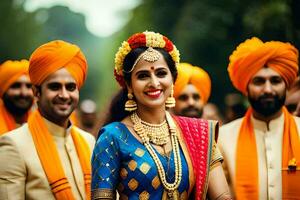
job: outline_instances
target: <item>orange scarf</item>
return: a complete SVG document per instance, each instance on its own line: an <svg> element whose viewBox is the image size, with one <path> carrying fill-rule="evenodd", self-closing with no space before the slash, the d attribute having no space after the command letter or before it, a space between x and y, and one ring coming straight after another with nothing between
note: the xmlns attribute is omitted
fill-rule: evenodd
<svg viewBox="0 0 300 200"><path fill-rule="evenodd" d="M236 195L236 199L241 200L245 200L250 199L255 200L259 199L258 172L258 163L256 145L255 136L253 126L251 122L252 109L250 108L247 112L243 120L239 133L237 148L236 153L236 185L235 189ZM297 166L300 166L300 142L297 127L293 116L289 113L285 107L283 107L284 119L283 143L282 152L282 166L283 170L288 168L288 163L292 158L296 158L296 162ZM300 192L299 187L297 190L297 186L300 182L300 174L296 178L296 173L291 172L287 172L287 170L282 172L282 199L288 199L294 197L300 196Z"/></svg>
<svg viewBox="0 0 300 200"><path fill-rule="evenodd" d="M37 152L43 168L45 172L53 193L56 199L61 200L73 200L74 198L72 192L71 187L64 173L64 170L61 163L56 146L53 140L52 136L49 132L38 110L35 110L31 115L28 120L28 124ZM90 190L91 176L90 157L91 153L88 145L84 138L78 133L73 126L71 130L71 135L74 142L84 176L86 199L91 199Z"/></svg>
<svg viewBox="0 0 300 200"><path fill-rule="evenodd" d="M1 135L16 128L16 123L13 117L6 109L2 100L0 98L0 135Z"/></svg>

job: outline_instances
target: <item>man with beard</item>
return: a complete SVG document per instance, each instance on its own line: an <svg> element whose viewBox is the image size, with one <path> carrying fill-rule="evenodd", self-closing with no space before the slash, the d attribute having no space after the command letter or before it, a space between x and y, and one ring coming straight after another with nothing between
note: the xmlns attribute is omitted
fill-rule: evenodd
<svg viewBox="0 0 300 200"><path fill-rule="evenodd" d="M291 115L284 106L286 92L296 78L298 71L298 50L290 44L277 41L263 42L257 38L253 37L240 44L230 57L230 62L228 68L230 78L234 86L241 92L248 97L251 106L247 111L244 117L233 121L221 127L219 137L218 143L224 158L224 167L231 190L236 199L249 199L253 200L278 199L299 199L300 193L299 187L300 179L300 135L298 131L300 127L300 118Z"/></svg>
<svg viewBox="0 0 300 200"><path fill-rule="evenodd" d="M29 117L28 122L21 127L1 136L0 141L0 200L13 199L42 199L46 200L63 199L90 199L91 168L90 163L91 154L95 141L92 135L76 127L70 123L69 117L77 106L79 99L79 90L82 86L86 78L87 65L85 57L79 48L75 45L60 40L56 40L45 44L36 49L31 56L29 63L29 74L33 87L33 91L37 101L37 108Z"/></svg>
<svg viewBox="0 0 300 200"><path fill-rule="evenodd" d="M209 76L204 70L199 67L186 63L180 63L178 67L178 74L176 82L174 88L174 96L176 100L175 106L173 110L174 114L182 116L192 117L199 118L201 117L203 112L203 108L207 101L210 95L211 91L211 81Z"/></svg>
<svg viewBox="0 0 300 200"><path fill-rule="evenodd" d="M31 107L33 103L33 93L31 87L31 83L28 76L28 60L15 61L9 60L0 65L0 135L12 130L20 126L27 121L28 114Z"/></svg>

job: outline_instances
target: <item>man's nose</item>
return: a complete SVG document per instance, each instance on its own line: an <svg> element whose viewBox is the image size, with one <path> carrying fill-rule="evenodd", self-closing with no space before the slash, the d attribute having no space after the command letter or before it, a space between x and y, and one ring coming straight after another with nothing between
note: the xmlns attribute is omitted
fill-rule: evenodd
<svg viewBox="0 0 300 200"><path fill-rule="evenodd" d="M26 84L22 84L20 90L20 94L24 96L33 95L33 93L32 88L27 87L27 85Z"/></svg>
<svg viewBox="0 0 300 200"><path fill-rule="evenodd" d="M195 103L195 101L193 97L189 97L188 100L188 105L194 105Z"/></svg>
<svg viewBox="0 0 300 200"><path fill-rule="evenodd" d="M68 90L64 87L63 86L59 92L59 97L62 98L66 99L69 98L69 94Z"/></svg>
<svg viewBox="0 0 300 200"><path fill-rule="evenodd" d="M265 92L263 93L269 93L267 94L272 93L273 93L273 86L270 81L266 81L264 87L263 91Z"/></svg>

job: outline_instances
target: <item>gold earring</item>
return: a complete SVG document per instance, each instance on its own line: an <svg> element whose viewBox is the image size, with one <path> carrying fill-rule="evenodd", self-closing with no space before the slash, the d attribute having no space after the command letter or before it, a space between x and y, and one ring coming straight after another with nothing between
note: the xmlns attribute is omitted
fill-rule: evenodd
<svg viewBox="0 0 300 200"><path fill-rule="evenodd" d="M131 112L136 110L137 109L137 105L135 101L133 99L133 94L129 92L128 91L128 96L127 94L128 99L125 104L125 111L127 111Z"/></svg>
<svg viewBox="0 0 300 200"><path fill-rule="evenodd" d="M172 87L174 87L172 83L171 95L170 93L170 95L167 99L165 103L165 105L168 109L169 108L175 107L175 102L176 104L175 98L173 96L174 92L174 88Z"/></svg>

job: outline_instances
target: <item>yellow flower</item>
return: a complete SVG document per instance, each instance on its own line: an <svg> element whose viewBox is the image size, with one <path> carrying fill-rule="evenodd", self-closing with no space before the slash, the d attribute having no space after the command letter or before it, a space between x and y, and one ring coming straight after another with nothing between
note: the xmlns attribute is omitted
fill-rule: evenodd
<svg viewBox="0 0 300 200"><path fill-rule="evenodd" d="M155 47L164 48L165 46L165 42L162 35L158 33L150 32L144 32L144 33L146 36L146 46L148 47L152 46L150 47Z"/></svg>
<svg viewBox="0 0 300 200"><path fill-rule="evenodd" d="M292 171L296 170L297 166L297 163L296 158L291 158L293 159L289 160L288 164L288 168L291 172Z"/></svg>
<svg viewBox="0 0 300 200"><path fill-rule="evenodd" d="M123 76L123 63L125 58L131 50L132 50L128 41L123 41L121 47L119 47L118 51L115 56L115 70L117 75ZM166 48L166 41L164 40L164 36L158 33L147 31L146 31L142 33L137 33L140 34L144 34L146 37L146 44L142 44L148 47ZM174 61L176 65L180 62L180 56L179 52L174 44L173 45L173 50L170 52L169 53Z"/></svg>
<svg viewBox="0 0 300 200"><path fill-rule="evenodd" d="M291 166L296 166L296 160L297 159L293 158L290 160L289 161L288 165Z"/></svg>
<svg viewBox="0 0 300 200"><path fill-rule="evenodd" d="M123 63L124 60L126 55L131 51L131 48L128 42L126 41L124 41L118 51L115 56L115 67L117 74L122 75Z"/></svg>
<svg viewBox="0 0 300 200"><path fill-rule="evenodd" d="M179 52L176 47L175 44L173 47L175 48L170 52L169 53L174 61L176 62L174 63L179 63L180 61L180 56Z"/></svg>

